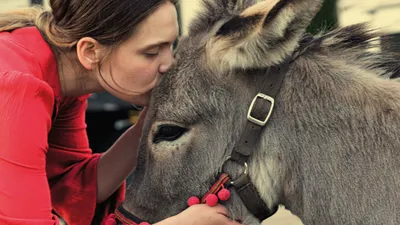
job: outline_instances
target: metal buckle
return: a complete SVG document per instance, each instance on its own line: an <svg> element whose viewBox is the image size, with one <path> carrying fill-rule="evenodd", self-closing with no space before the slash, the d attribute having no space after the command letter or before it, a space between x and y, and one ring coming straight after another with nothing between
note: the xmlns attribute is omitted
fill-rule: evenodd
<svg viewBox="0 0 400 225"><path fill-rule="evenodd" d="M225 173L223 169L224 166L226 162L231 161L237 162L235 161L237 160L233 160L231 156L228 156L223 163L219 170L219 174L220 173L224 172ZM248 166L247 162L244 162L242 165L242 166L244 170L242 174L240 175L243 176L247 176L249 172ZM228 173L228 177L229 176L231 181L230 182L231 185L234 185L234 180Z"/></svg>
<svg viewBox="0 0 400 225"><path fill-rule="evenodd" d="M274 99L271 97L262 93L258 93L254 98L250 106L247 114L247 118L249 121L254 123L260 126L265 126L270 117L271 116L274 105ZM271 106L269 111L268 114L264 120L260 120L251 116L251 113L253 109L255 103L258 97L268 101L271 103Z"/></svg>

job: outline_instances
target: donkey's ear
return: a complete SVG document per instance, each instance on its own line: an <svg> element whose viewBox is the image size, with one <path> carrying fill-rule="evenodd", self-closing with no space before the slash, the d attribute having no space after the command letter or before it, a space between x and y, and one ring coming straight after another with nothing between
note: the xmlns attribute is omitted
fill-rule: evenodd
<svg viewBox="0 0 400 225"><path fill-rule="evenodd" d="M266 0L258 3L246 9L238 15L231 18L218 27L216 31L209 40L206 47L206 57L208 62L222 70L240 68L244 69L248 68L265 67L278 64L282 61L295 50L301 37L311 21L320 8L323 0Z"/></svg>

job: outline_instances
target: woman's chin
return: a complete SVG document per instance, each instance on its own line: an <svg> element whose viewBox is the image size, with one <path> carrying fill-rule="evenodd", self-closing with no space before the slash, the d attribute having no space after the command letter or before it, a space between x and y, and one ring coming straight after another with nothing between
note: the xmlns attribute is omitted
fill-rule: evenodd
<svg viewBox="0 0 400 225"><path fill-rule="evenodd" d="M148 94L144 95L136 96L128 100L128 102L134 105L135 107L140 108L147 106L149 102L150 96Z"/></svg>
<svg viewBox="0 0 400 225"><path fill-rule="evenodd" d="M136 107L139 108L147 106L149 103L151 92L151 91L146 93L134 95L127 95L112 91L108 92L113 95L115 97L125 102L132 104Z"/></svg>

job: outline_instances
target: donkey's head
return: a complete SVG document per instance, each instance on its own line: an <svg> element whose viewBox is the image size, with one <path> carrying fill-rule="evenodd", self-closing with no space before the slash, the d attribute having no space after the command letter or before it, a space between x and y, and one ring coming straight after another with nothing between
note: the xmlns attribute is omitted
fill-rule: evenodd
<svg viewBox="0 0 400 225"><path fill-rule="evenodd" d="M246 115L250 104L262 84L265 74L260 72L281 63L296 50L307 26L320 8L322 0L268 0L264 1L246 0L203 0L204 9L191 23L188 36L181 38L176 53L177 63L171 71L163 77L159 85L153 92L140 149L139 163L134 175L134 179L127 192L127 199L124 204L125 208L143 219L153 222L178 213L187 207L187 199L192 196L203 196L215 181L221 167L234 179L240 177L244 171L244 164L232 162L224 163L239 140L247 122ZM268 208L273 208L280 200L281 193L275 190L275 186L281 186L283 182L284 165L280 164L272 151L268 153L260 150L260 146L255 144L253 153L247 161L249 177ZM226 203L233 217L240 218L248 224L257 221L233 189L231 197ZM268 140L273 143L279 140ZM267 161L268 168L264 167Z"/></svg>

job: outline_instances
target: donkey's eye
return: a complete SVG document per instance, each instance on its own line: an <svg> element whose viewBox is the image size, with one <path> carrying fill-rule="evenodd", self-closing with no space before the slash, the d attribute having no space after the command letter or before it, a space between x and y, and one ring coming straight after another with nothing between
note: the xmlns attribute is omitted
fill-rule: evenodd
<svg viewBox="0 0 400 225"><path fill-rule="evenodd" d="M188 131L186 130L188 129L173 125L161 125L158 130L153 139L153 143L156 144L163 141L172 141L176 140L182 136L182 135Z"/></svg>

